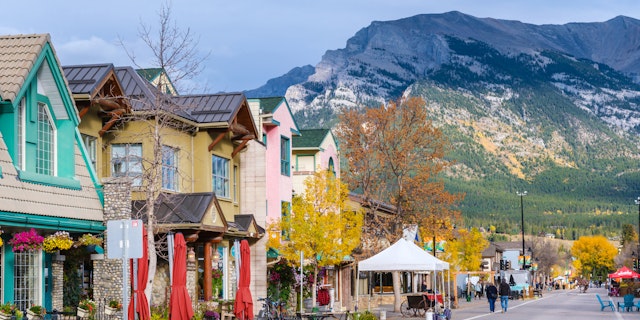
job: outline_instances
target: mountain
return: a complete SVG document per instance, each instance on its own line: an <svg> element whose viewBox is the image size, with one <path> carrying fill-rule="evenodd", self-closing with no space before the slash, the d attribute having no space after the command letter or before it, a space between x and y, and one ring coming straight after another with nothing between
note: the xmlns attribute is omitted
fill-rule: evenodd
<svg viewBox="0 0 640 320"><path fill-rule="evenodd" d="M570 238L593 233L612 235L619 231L622 223L636 224L638 212L631 206L640 186L640 26L640 20L620 16L602 23L571 23L563 25L533 25L520 22L485 18L481 19L457 12L421 15L394 21L374 22L347 41L346 48L327 52L311 74L300 82L278 79L286 84L286 96L299 124L304 127L332 126L340 108L376 106L404 95L420 95L426 100L433 122L445 131L453 147L447 158L454 164L443 178L449 191L467 193L461 209L468 224L481 226L496 225L500 231L518 232L521 207L515 191L527 190L527 233L557 232Z"/></svg>

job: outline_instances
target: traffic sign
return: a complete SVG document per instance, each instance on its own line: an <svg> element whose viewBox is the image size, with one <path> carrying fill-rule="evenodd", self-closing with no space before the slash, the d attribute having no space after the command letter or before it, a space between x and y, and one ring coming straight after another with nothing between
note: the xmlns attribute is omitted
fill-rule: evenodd
<svg viewBox="0 0 640 320"><path fill-rule="evenodd" d="M109 259L128 258L141 258L143 250L143 225L142 220L134 220L126 219L124 220L113 220L107 222L107 255Z"/></svg>

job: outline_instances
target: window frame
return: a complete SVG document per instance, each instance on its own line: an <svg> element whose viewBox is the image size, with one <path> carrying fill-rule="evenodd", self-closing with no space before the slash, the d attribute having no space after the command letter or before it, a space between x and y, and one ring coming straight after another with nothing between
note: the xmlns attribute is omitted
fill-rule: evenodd
<svg viewBox="0 0 640 320"><path fill-rule="evenodd" d="M218 156L219 155L212 154L211 163L211 169L212 189L216 196L216 197L230 199L230 184L229 171L230 160L226 158ZM223 191L220 193L217 191Z"/></svg>
<svg viewBox="0 0 640 320"><path fill-rule="evenodd" d="M111 144L110 161L110 172L112 177L128 177L132 178L132 187L142 187L143 165L143 148L142 143L115 143ZM127 165L125 168L119 167L125 170L120 174L115 171L115 159L120 159L124 159L122 163ZM114 154L114 147L119 147L123 146L125 151L122 157L116 158ZM132 147L139 147L139 155L132 155L131 152ZM141 168L139 172L130 170L137 167Z"/></svg>
<svg viewBox="0 0 640 320"><path fill-rule="evenodd" d="M281 175L290 176L291 172L291 148L290 139L285 136L281 136L280 143L280 151Z"/></svg>
<svg viewBox="0 0 640 320"><path fill-rule="evenodd" d="M178 169L179 163L179 149L168 145L162 145L162 189L173 191L179 191L179 173ZM166 154L171 151L171 156Z"/></svg>
<svg viewBox="0 0 640 320"><path fill-rule="evenodd" d="M36 120L35 122L37 133L35 157L35 173L50 176L57 176L57 130L50 111L48 101L43 101L46 99L38 99L36 106ZM47 131L43 129L47 127Z"/></svg>

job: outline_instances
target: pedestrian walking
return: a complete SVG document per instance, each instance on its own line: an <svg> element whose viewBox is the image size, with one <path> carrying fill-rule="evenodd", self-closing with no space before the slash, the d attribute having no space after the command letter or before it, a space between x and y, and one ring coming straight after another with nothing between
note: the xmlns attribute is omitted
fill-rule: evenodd
<svg viewBox="0 0 640 320"><path fill-rule="evenodd" d="M494 282L489 282L486 287L485 290L489 304L490 311L492 314L495 310L495 303L498 297L498 290L494 284L492 283Z"/></svg>
<svg viewBox="0 0 640 320"><path fill-rule="evenodd" d="M502 310L502 314L503 313L507 312L508 305L508 301L511 293L510 287L509 285L504 278L503 278L499 286L499 292Z"/></svg>

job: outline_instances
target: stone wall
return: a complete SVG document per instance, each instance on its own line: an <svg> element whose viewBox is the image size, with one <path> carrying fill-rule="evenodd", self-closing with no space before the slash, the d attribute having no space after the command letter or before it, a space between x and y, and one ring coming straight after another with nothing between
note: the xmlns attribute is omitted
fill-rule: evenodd
<svg viewBox="0 0 640 320"><path fill-rule="evenodd" d="M106 244L108 240L108 232L105 232L104 241L104 255L93 255L94 277L93 281L94 289L94 298L96 301L111 300L117 300L122 302L122 290L124 285L129 286L129 277L123 277L123 263L122 259L107 259L108 253ZM129 179L125 178L110 178L103 180L104 190L104 218L105 222L112 220L131 219L131 183Z"/></svg>

